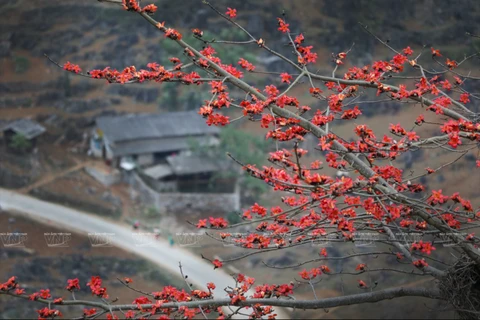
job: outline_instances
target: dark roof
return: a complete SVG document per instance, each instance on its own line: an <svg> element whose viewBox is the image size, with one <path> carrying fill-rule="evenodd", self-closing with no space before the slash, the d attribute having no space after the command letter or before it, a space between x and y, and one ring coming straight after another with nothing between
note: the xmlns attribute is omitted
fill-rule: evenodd
<svg viewBox="0 0 480 320"><path fill-rule="evenodd" d="M156 114L131 114L123 116L116 116L100 117L96 119L97 126L103 133L109 142L132 141L137 140L154 139L170 137L176 137L213 134L219 133L219 128L208 126L203 118L196 111L188 111L186 112L175 112Z"/></svg>
<svg viewBox="0 0 480 320"><path fill-rule="evenodd" d="M46 131L46 129L38 123L28 119L20 119L9 122L2 127L2 131L11 130L19 134L23 135L26 139L31 139L38 136Z"/></svg>
<svg viewBox="0 0 480 320"><path fill-rule="evenodd" d="M188 136L186 137L177 137L165 138L149 139L118 142L110 145L113 154L117 157L138 154L152 153L163 152L170 152L189 149L191 147L190 142L193 141L201 145L207 145L211 146L219 141L215 137L204 136L194 137Z"/></svg>
<svg viewBox="0 0 480 320"><path fill-rule="evenodd" d="M168 164L160 164L149 168L145 169L143 173L148 176L156 180L161 179L168 176L172 174L173 172L171 168Z"/></svg>
<svg viewBox="0 0 480 320"><path fill-rule="evenodd" d="M221 163L215 159L211 159L204 157L196 155L186 154L177 154L179 155L170 156L166 158L166 159L172 170L174 174L179 176L193 174L201 173L214 172L222 170L222 163Z"/></svg>

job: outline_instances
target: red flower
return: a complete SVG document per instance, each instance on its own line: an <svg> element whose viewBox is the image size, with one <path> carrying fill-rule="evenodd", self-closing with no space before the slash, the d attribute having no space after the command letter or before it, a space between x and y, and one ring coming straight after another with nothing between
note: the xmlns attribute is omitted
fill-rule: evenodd
<svg viewBox="0 0 480 320"><path fill-rule="evenodd" d="M63 298L57 298L55 299L54 299L53 303L56 304L62 304L63 302Z"/></svg>
<svg viewBox="0 0 480 320"><path fill-rule="evenodd" d="M283 83L287 83L290 84L292 77L292 76L287 73L282 73L280 74L281 80Z"/></svg>
<svg viewBox="0 0 480 320"><path fill-rule="evenodd" d="M25 293L25 290L22 288L18 288L15 290L15 294L17 295L21 295Z"/></svg>
<svg viewBox="0 0 480 320"><path fill-rule="evenodd" d="M182 39L182 35L176 30L171 28L167 28L165 32L165 37L167 37L173 40L180 40Z"/></svg>
<svg viewBox="0 0 480 320"><path fill-rule="evenodd" d="M278 89L277 90L276 86L272 85L267 85L269 86L266 86L264 91L270 96L272 97L276 96L280 93Z"/></svg>
<svg viewBox="0 0 480 320"><path fill-rule="evenodd" d="M151 14L155 13L157 10L157 6L153 4L150 4L146 6L142 9L142 12L147 12L145 13Z"/></svg>
<svg viewBox="0 0 480 320"><path fill-rule="evenodd" d="M219 268L221 268L223 265L223 263L217 259L216 259L212 262L214 265L214 269Z"/></svg>
<svg viewBox="0 0 480 320"><path fill-rule="evenodd" d="M75 289L80 290L79 281L79 279L77 278L73 279L68 279L67 281L67 285L66 289L69 291L73 291Z"/></svg>
<svg viewBox="0 0 480 320"><path fill-rule="evenodd" d="M403 48L403 53L408 56L413 54L413 51L409 46L407 47L404 49Z"/></svg>
<svg viewBox="0 0 480 320"><path fill-rule="evenodd" d="M428 266L428 263L423 259L419 260L417 260L413 262L414 266L416 266L418 268L423 268Z"/></svg>
<svg viewBox="0 0 480 320"><path fill-rule="evenodd" d="M460 102L465 104L470 102L469 98L469 94L468 93L464 93L460 95L460 99L459 100Z"/></svg>
<svg viewBox="0 0 480 320"><path fill-rule="evenodd" d="M286 33L290 31L288 27L289 27L289 24L285 23L285 21L283 19L279 18L277 18L279 27L278 30L284 33Z"/></svg>
<svg viewBox="0 0 480 320"><path fill-rule="evenodd" d="M362 280L358 280L358 286L361 288L368 288L367 284Z"/></svg>
<svg viewBox="0 0 480 320"><path fill-rule="evenodd" d="M39 295L41 298L46 299L51 298L50 290L48 289L41 289Z"/></svg>
<svg viewBox="0 0 480 320"><path fill-rule="evenodd" d="M124 282L128 284L133 282L134 281L130 278L126 277L124 278Z"/></svg>
<svg viewBox="0 0 480 320"><path fill-rule="evenodd" d="M193 29L192 30L193 34L199 37L202 37L203 35L203 31L197 28Z"/></svg>
<svg viewBox="0 0 480 320"><path fill-rule="evenodd" d="M93 309L84 309L83 311L83 315L86 316L91 316L93 315L97 313L95 312L97 312L95 308L91 308Z"/></svg>
<svg viewBox="0 0 480 320"><path fill-rule="evenodd" d="M151 300L144 296L142 296L137 298L131 303L134 304L147 304L152 302Z"/></svg>
<svg viewBox="0 0 480 320"><path fill-rule="evenodd" d="M419 125L425 122L425 119L423 115L420 115L416 118L415 123L415 124Z"/></svg>
<svg viewBox="0 0 480 320"><path fill-rule="evenodd" d="M33 301L38 299L39 297L39 293L37 292L34 293L29 295L29 300L32 300Z"/></svg>
<svg viewBox="0 0 480 320"><path fill-rule="evenodd" d="M294 41L297 45L299 45L303 43L304 39L304 38L303 34L298 34L300 35L297 35Z"/></svg>
<svg viewBox="0 0 480 320"><path fill-rule="evenodd" d="M299 272L299 275L303 278L301 279L310 280L310 276L308 271L305 268L303 271Z"/></svg>
<svg viewBox="0 0 480 320"><path fill-rule="evenodd" d="M208 283L207 284L207 288L210 290L214 290L216 287L214 283L210 282Z"/></svg>
<svg viewBox="0 0 480 320"><path fill-rule="evenodd" d="M451 60L447 58L446 60L446 64L449 69L453 69L457 67L458 65L456 61L452 60Z"/></svg>
<svg viewBox="0 0 480 320"><path fill-rule="evenodd" d="M317 87L313 88L310 88L309 91L312 96L315 96L320 94L321 93L323 92Z"/></svg>
<svg viewBox="0 0 480 320"><path fill-rule="evenodd" d="M57 316L61 317L62 315L60 311L55 309L50 309L47 307L44 308L39 310L37 310L37 312L41 318L52 318L56 316Z"/></svg>
<svg viewBox="0 0 480 320"><path fill-rule="evenodd" d="M437 56L439 57L443 56L441 55L439 50L433 48L433 47L431 48L432 56L433 57Z"/></svg>
<svg viewBox="0 0 480 320"><path fill-rule="evenodd" d="M366 267L366 264L360 263L362 264L358 264L355 270L360 271L364 271Z"/></svg>
<svg viewBox="0 0 480 320"><path fill-rule="evenodd" d="M237 10L235 9L231 9L233 8L228 7L226 12L226 16L227 15L231 18L235 18L237 15Z"/></svg>
<svg viewBox="0 0 480 320"><path fill-rule="evenodd" d="M325 273L330 273L331 271L328 266L324 265L321 265L320 268L321 271Z"/></svg>
<svg viewBox="0 0 480 320"><path fill-rule="evenodd" d="M77 73L81 72L81 68L78 65L70 63L68 60L64 65L63 68L68 71Z"/></svg>

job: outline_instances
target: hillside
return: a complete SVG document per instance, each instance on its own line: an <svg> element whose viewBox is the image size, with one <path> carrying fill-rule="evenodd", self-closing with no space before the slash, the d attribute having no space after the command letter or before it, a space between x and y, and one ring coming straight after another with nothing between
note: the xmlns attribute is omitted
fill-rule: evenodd
<svg viewBox="0 0 480 320"><path fill-rule="evenodd" d="M182 57L182 52L142 19L117 7L92 0L1 0L0 5L2 16L0 23L0 121L31 116L46 126L49 132L40 145L41 151L32 157L40 165L32 166L33 161L21 161L0 151L0 186L12 188L24 187L42 177L65 170L86 159L80 146L85 143L84 134L89 132L96 116L129 112L159 112L196 109L210 96L197 87L183 87L172 84L147 83L121 86L67 74L45 58L44 54L61 63L68 61L78 64L85 70L108 66L119 69L132 65L144 68L148 62L167 63L170 56ZM480 34L480 7L475 0L451 1L410 0L400 1L367 0L347 1L287 0L212 1L218 8L233 7L239 11L239 21L275 49L288 55L287 40L278 34L276 19L284 11L293 31L303 33L319 56L315 68L329 75L333 69L331 54L347 50L355 43L347 62L337 74L351 66L369 64L375 59L389 59L392 53L363 30L357 22L367 24L372 31L398 50L408 46L420 53L422 46L439 48L445 56L459 60L464 56L480 50L480 40L465 36L465 31ZM206 38L245 40L242 34L235 31L200 1L152 1L160 7L155 17L180 29L191 41L190 28L204 29ZM363 305L331 310L298 313L299 317L349 318L373 316L380 318L422 317L434 319L451 316L437 304L410 298L378 303L374 316L369 306ZM71 198L90 198L112 216L120 212L119 207L103 199L105 194L118 202L126 215L138 213L136 208L124 208L129 206L127 189L117 192L92 183L86 174L76 172L43 186L42 193L57 194L68 189ZM399 123L410 128L419 112L415 105L381 102L360 105L364 116L353 123L334 122L333 131L346 138L353 137L353 125L364 123L379 132L386 132L390 123ZM477 156L477 150L472 150L468 155L439 175L433 175L423 182L430 188L442 189L446 195L459 191L476 206L480 205L479 171L472 173L471 168ZM248 270L250 275L265 281L287 281L297 275L299 268L285 272L264 268L262 261L290 265L318 254L318 248L306 247L295 251L282 251L249 258L233 264L240 270ZM118 251L118 260L111 259L107 253L95 255L84 249L86 239L81 239L74 248L82 253L81 257L68 252L63 262L70 259L84 265L117 266L105 274L114 280L114 272L144 275L151 271L134 269L126 253ZM235 64L241 56L255 62L259 70L290 71L289 67L269 58L258 46L242 47L215 45L226 62ZM443 158L444 153L436 150L415 152L412 157L399 159L406 176L414 176L428 167L437 167L454 158ZM9 263L2 266L1 274L9 275L13 267L23 263L23 275L37 271L34 263L54 260L50 250L37 249L36 253L23 256L7 253ZM343 279L331 277L325 279L320 297L339 295L343 288ZM303 104L319 107L317 100L312 99L304 84L292 90ZM405 284L405 280L380 273L368 280L381 280L381 288ZM204 252L209 255L220 254L224 257L234 257L244 251L204 246ZM254 123L246 121L239 124L241 130L262 136L267 132ZM358 293L355 276L344 280L351 293ZM256 84L260 87L271 81L279 82L278 77L264 76ZM38 227L27 221L16 220L21 229ZM480 76L477 60L472 60L469 66L474 74ZM299 288L300 297L311 297L311 288ZM56 262L43 280L53 280L54 268L62 262ZM354 268L355 261L334 266L339 270L344 267ZM469 90L479 92L478 84L466 83ZM418 131L422 135L430 134L432 129L423 127ZM271 205L280 204L280 199L268 196ZM339 255L348 249L339 246L334 253ZM8 215L0 218L0 225L8 223ZM426 115L433 122L438 119L436 115ZM147 276L140 284L150 286ZM419 279L415 284L430 285ZM478 104L472 103L472 108L480 109ZM184 228L184 216L179 223ZM3 300L0 308L7 308Z"/></svg>

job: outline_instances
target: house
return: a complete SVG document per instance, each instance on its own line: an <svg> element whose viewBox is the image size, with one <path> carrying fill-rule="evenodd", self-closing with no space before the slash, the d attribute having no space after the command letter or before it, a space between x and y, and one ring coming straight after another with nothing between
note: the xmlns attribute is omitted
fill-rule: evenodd
<svg viewBox="0 0 480 320"><path fill-rule="evenodd" d="M166 162L145 169L141 172L144 180L148 180L150 186L160 192L207 193L234 193L237 179L233 170L229 166L231 163L224 160L220 160L216 158L192 154L189 150L182 153L166 157Z"/></svg>
<svg viewBox="0 0 480 320"><path fill-rule="evenodd" d="M127 182L131 187L132 198L146 207L155 207L159 212L181 214L196 214L213 212L224 213L240 209L240 186L237 172L230 167L232 163L216 156L214 150L208 148L219 144L220 129L208 126L203 118L194 111L154 114L133 114L118 116L100 117L96 119L96 126L90 140L90 153L99 158L103 158L110 168L120 169L121 180ZM90 170L86 171L106 185L115 179L99 174L98 170ZM196 152L192 150L193 144L202 148Z"/></svg>
<svg viewBox="0 0 480 320"><path fill-rule="evenodd" d="M210 127L205 122L194 110L185 112L175 112L156 114L132 114L117 116L100 117L96 119L96 126L90 141L90 151L94 156L101 157L108 163L115 167L123 167L132 169L132 163L140 167L144 167L160 163L166 163L166 158L171 155L191 148L192 143L204 146L211 146L219 143L218 136L220 130L216 127Z"/></svg>
<svg viewBox="0 0 480 320"><path fill-rule="evenodd" d="M32 150L36 145L38 136L42 134L46 131L45 127L32 120L28 119L18 119L13 121L10 121L2 125L0 130L3 134L3 138L5 145L8 149L15 148L22 148L26 151ZM23 141L24 145L15 147L14 145L20 143L16 140L16 136L21 136Z"/></svg>

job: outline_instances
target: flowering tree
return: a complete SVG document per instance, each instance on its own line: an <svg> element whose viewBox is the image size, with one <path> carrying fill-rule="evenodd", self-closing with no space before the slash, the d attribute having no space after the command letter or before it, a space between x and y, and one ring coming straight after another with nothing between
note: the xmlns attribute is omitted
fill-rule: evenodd
<svg viewBox="0 0 480 320"><path fill-rule="evenodd" d="M299 273L301 283L311 286L315 300L298 300L294 298L297 283L279 284L261 284L241 274L235 275L236 288L225 288L226 297L214 296L215 283L209 281L204 290L190 290L168 287L158 292L147 293L131 287L131 279L122 280L123 285L142 294L133 303L120 305L108 300L107 290L99 277L92 277L87 285L99 301L75 300L74 292L80 288L79 279L69 279L66 287L73 299L52 298L49 289L27 294L15 276L1 285L0 293L46 304L38 311L40 319L61 316L60 307L67 305L85 305L83 318L92 319L102 316L113 318L123 314L127 318L147 318L159 314L160 318L205 316L209 313L224 319L245 312L252 318L276 317L275 307L292 307L304 309L317 309L373 302L407 296L445 300L463 318L476 318L480 309L480 254L477 247L479 240L472 231L479 226L480 211L459 193L443 194L441 190L427 191L426 186L417 181L425 176L434 175L480 147L480 114L468 107L478 96L464 89L464 82L480 80L462 69L462 65L478 54L473 54L458 62L442 57L440 50L432 48L415 55L410 47L398 50L371 34L391 51L392 59L374 61L371 65L352 67L342 75L337 74L352 49L333 54L331 75L320 75L311 68L319 57L303 34L292 34L285 16L277 18L278 32L288 39L290 57L268 47L268 41L256 37L236 21L237 9L229 8L220 11L207 2L203 2L248 37L248 41L226 41L203 38L203 30L193 29L189 39L173 27L152 18L158 7L152 4L141 6L138 0L98 0L118 5L140 16L183 49L183 58L171 57L171 67L150 62L145 70L130 66L120 71L107 68L83 73L79 65L68 62L62 64L52 61L67 71L87 77L125 85L153 81L158 83L171 82L208 88L212 98L199 107L198 113L205 118L208 125L223 126L239 120L251 121L268 130L266 138L276 141L277 150L267 155L271 165L260 168L231 156L250 175L264 182L281 195L284 206L264 207L256 203L243 213L244 222L230 226L222 217L199 220L196 227L215 230L217 238L251 250L254 254L278 250L286 250L325 239L334 243L355 242L359 233L372 234L383 250L368 251L339 257L330 257L328 248L321 249L318 256L290 267L310 266ZM390 124L390 131L381 136L366 125L354 123L362 118L359 97L370 90L386 100L415 104L418 116L408 130L399 124ZM224 64L214 49L215 44L255 46L283 60L295 73L259 72L253 64L240 56L236 66ZM315 284L322 275L353 274L357 276L359 293L324 299L316 299ZM370 272L390 272L394 274L423 275L437 280L436 285L429 288L404 287L381 289L361 276ZM422 149L442 149L448 157L441 165L414 176L401 170L397 158ZM329 260L370 257L384 259L387 267L377 268L360 262L354 270L333 272ZM303 83L308 85L307 92L318 100L319 108L301 105L298 98L288 94ZM338 121L353 122L354 140L347 140L334 133ZM247 234L234 237L228 232L241 225L251 225L255 228ZM257 89L255 81L265 75L278 77L276 82ZM313 135L319 144L314 150L301 149L303 141ZM239 108L241 116L233 120L224 113L225 108ZM428 55L441 71L423 66ZM218 269L228 262L205 258ZM427 126L433 128L427 136L422 136L418 129ZM328 167L345 173L337 176L328 175ZM471 173L478 175L480 160L476 160ZM245 80L244 73L252 73L253 82Z"/></svg>

